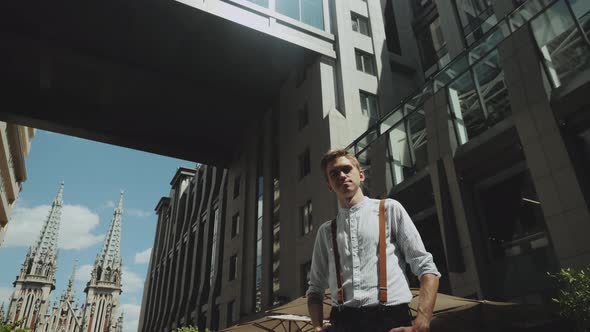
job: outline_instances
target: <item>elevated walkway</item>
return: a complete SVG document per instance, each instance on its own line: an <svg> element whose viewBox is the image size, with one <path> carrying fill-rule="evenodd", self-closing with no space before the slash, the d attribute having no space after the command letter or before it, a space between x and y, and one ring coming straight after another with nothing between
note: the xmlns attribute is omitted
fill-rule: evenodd
<svg viewBox="0 0 590 332"><path fill-rule="evenodd" d="M59 0L34 4L26 2L4 3L0 12L0 33L4 46L0 64L2 75L0 80L3 96L0 120L160 154L222 166L226 165L241 136L244 127L261 116L276 97L281 84L293 69L303 68L305 63L319 55L334 57L333 35L244 0L185 0L186 4L170 0Z"/></svg>

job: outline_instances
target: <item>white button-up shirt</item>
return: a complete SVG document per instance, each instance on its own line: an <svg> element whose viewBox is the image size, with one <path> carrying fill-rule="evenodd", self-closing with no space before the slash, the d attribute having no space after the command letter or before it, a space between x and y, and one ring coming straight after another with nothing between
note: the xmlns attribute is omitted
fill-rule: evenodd
<svg viewBox="0 0 590 332"><path fill-rule="evenodd" d="M337 243L340 256L342 282L345 306L356 307L379 304L378 295L378 261L379 223L379 200L364 197L362 201L349 209L339 208L337 219ZM426 273L431 273L440 276L431 254L427 252L416 228L403 206L395 200L387 199L385 203L386 217L386 240L388 305L394 305L410 302L412 298L407 277L404 272L406 262L410 265L412 272L419 277ZM312 258L308 293L323 294L327 287L331 288L333 306L337 306L337 283L332 242L331 220L319 226Z"/></svg>

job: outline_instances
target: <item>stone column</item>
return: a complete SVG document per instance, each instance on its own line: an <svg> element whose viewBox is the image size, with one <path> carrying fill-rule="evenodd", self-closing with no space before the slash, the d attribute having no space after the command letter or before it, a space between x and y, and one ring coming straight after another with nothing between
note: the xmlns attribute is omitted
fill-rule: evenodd
<svg viewBox="0 0 590 332"><path fill-rule="evenodd" d="M448 101L446 89L441 89L432 97L427 100L424 105L428 138L428 146L429 166L438 218L441 228L449 269L449 275L451 287L453 294L460 296L475 294L482 295L480 284L480 280L475 262L475 258L467 218L465 213L459 180L456 173L453 157L457 145L453 125L448 112Z"/></svg>

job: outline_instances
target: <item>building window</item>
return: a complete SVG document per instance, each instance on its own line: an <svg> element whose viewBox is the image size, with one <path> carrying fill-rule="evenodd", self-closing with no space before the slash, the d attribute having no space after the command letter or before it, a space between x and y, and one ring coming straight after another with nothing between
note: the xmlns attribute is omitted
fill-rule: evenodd
<svg viewBox="0 0 590 332"><path fill-rule="evenodd" d="M234 255L230 257L229 266L229 281L232 281L237 279L237 255Z"/></svg>
<svg viewBox="0 0 590 332"><path fill-rule="evenodd" d="M355 50L356 62L357 68L358 70L366 73L371 75L375 75L376 73L375 68L375 64L373 55L367 53L359 50Z"/></svg>
<svg viewBox="0 0 590 332"><path fill-rule="evenodd" d="M311 265L311 261L308 262L303 264L302 263L300 270L301 276L300 274L301 286L301 294L305 294L307 290L309 284L310 276Z"/></svg>
<svg viewBox="0 0 590 332"><path fill-rule="evenodd" d="M450 59L446 47L446 43L443 36L439 19L437 16L435 19L417 34L417 39L420 51L422 65L426 76L428 77L435 73L440 67L444 66Z"/></svg>
<svg viewBox="0 0 590 332"><path fill-rule="evenodd" d="M235 301L232 301L228 303L227 307L226 326L228 327L232 325L235 320L234 319L234 311Z"/></svg>
<svg viewBox="0 0 590 332"><path fill-rule="evenodd" d="M303 108L298 111L298 129L300 130L305 127L308 123L309 119L308 105L307 102L306 102L303 107Z"/></svg>
<svg viewBox="0 0 590 332"><path fill-rule="evenodd" d="M312 217L312 204L311 200L307 201L304 205L300 207L300 211L301 231L301 235L305 235L309 233L313 230Z"/></svg>
<svg viewBox="0 0 590 332"><path fill-rule="evenodd" d="M276 10L277 12L307 24L320 29L324 29L323 14L323 0L276 0Z"/></svg>
<svg viewBox="0 0 590 332"><path fill-rule="evenodd" d="M387 2L384 11L384 21L387 47L389 51L399 55L401 55L401 48L398 30L393 7L393 0L387 0Z"/></svg>
<svg viewBox="0 0 590 332"><path fill-rule="evenodd" d="M239 233L239 224L240 218L239 213L237 213L232 217L231 234L231 238L235 238Z"/></svg>
<svg viewBox="0 0 590 332"><path fill-rule="evenodd" d="M481 38L488 31L497 25L497 20L493 9L491 0L455 0L455 3L458 15L460 19L467 44L470 45Z"/></svg>
<svg viewBox="0 0 590 332"><path fill-rule="evenodd" d="M352 28L355 32L359 32L359 33L370 37L371 35L368 19L364 17L354 13L351 14L352 24Z"/></svg>
<svg viewBox="0 0 590 332"><path fill-rule="evenodd" d="M300 178L302 178L306 176L306 175L310 173L310 152L308 147L299 157L300 173Z"/></svg>
<svg viewBox="0 0 590 332"><path fill-rule="evenodd" d="M216 206L213 213L214 217L213 224L212 251L211 252L210 278L210 284L212 287L214 280L216 273L216 268L217 248L218 240L219 218L219 210Z"/></svg>
<svg viewBox="0 0 590 332"><path fill-rule="evenodd" d="M240 187L241 175L240 177L239 175L234 178L233 196L233 198L235 198L239 196L240 191Z"/></svg>
<svg viewBox="0 0 590 332"><path fill-rule="evenodd" d="M370 118L377 119L379 118L379 109L377 96L360 90L360 96L361 110L363 114L370 117Z"/></svg>

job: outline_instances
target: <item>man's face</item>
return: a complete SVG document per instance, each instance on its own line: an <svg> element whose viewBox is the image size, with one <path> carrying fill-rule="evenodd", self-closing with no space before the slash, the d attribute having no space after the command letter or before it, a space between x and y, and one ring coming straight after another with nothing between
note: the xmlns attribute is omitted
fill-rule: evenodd
<svg viewBox="0 0 590 332"><path fill-rule="evenodd" d="M328 179L329 190L335 192L338 196L348 198L354 196L360 188L360 184L365 180L364 172L360 171L347 157L339 157L327 165L326 172Z"/></svg>

